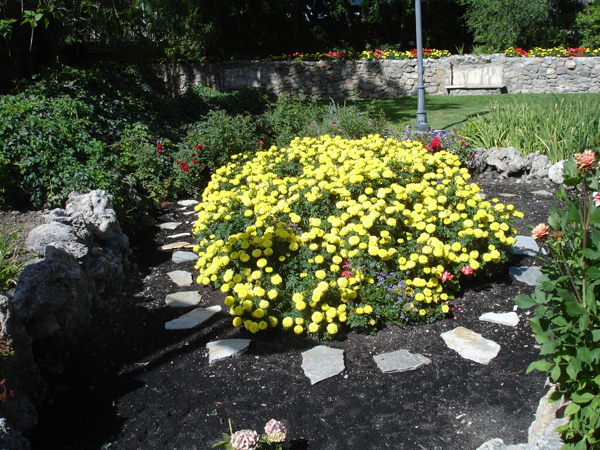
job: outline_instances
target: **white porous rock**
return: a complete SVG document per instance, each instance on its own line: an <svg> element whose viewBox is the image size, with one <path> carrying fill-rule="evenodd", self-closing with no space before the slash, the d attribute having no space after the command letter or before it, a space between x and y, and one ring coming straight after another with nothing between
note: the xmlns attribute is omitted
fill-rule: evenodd
<svg viewBox="0 0 600 450"><path fill-rule="evenodd" d="M551 166L548 170L548 178L555 184L560 185L563 183L564 175L564 162L567 160L562 160Z"/></svg>

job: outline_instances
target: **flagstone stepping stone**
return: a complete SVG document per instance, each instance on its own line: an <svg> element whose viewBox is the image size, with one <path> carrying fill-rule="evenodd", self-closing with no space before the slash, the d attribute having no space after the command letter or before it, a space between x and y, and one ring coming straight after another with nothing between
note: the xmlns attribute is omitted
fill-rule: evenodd
<svg viewBox="0 0 600 450"><path fill-rule="evenodd" d="M179 226L181 225L181 222L168 222L160 224L159 223L158 227L164 230L174 230Z"/></svg>
<svg viewBox="0 0 600 450"><path fill-rule="evenodd" d="M190 206L194 206L198 204L199 202L195 200L189 199L191 200L181 200L177 202L179 205L187 207Z"/></svg>
<svg viewBox="0 0 600 450"><path fill-rule="evenodd" d="M345 369L344 361L343 350L339 349L335 349L325 346L318 346L301 354L303 357L302 368L306 376L310 379L312 385L338 374Z"/></svg>
<svg viewBox="0 0 600 450"><path fill-rule="evenodd" d="M497 356L501 346L493 341L483 338L481 335L463 327L458 327L450 331L443 333L440 335L448 347L458 352L464 358L486 365Z"/></svg>
<svg viewBox="0 0 600 450"><path fill-rule="evenodd" d="M186 215L198 214L198 212L196 211L187 211L182 214L185 215L188 216Z"/></svg>
<svg viewBox="0 0 600 450"><path fill-rule="evenodd" d="M168 305L176 308L183 307L188 307L197 305L201 299L201 295L196 291L185 291L166 295L165 301Z"/></svg>
<svg viewBox="0 0 600 450"><path fill-rule="evenodd" d="M192 283L192 274L188 272L180 270L176 270L178 271L173 271L166 274L171 278L171 280L179 286L190 286Z"/></svg>
<svg viewBox="0 0 600 450"><path fill-rule="evenodd" d="M169 244L164 245L158 248L161 250L169 250L183 248L190 248L194 247L194 244L191 244L184 241L178 241L180 242L176 242Z"/></svg>
<svg viewBox="0 0 600 450"><path fill-rule="evenodd" d="M177 251L173 253L172 257L172 261L175 263L190 262L194 262L198 260L198 255L192 252Z"/></svg>
<svg viewBox="0 0 600 450"><path fill-rule="evenodd" d="M539 196L548 197L553 195L553 194L545 190L540 190L536 191L533 191L532 194Z"/></svg>
<svg viewBox="0 0 600 450"><path fill-rule="evenodd" d="M402 349L393 352L385 353L374 356L374 359L380 369L384 373L388 373L403 372L415 370L424 365L430 364L431 360L418 353L412 354L406 350Z"/></svg>
<svg viewBox="0 0 600 450"><path fill-rule="evenodd" d="M507 193L501 193L497 195L508 198L515 197L516 195L517 194Z"/></svg>
<svg viewBox="0 0 600 450"><path fill-rule="evenodd" d="M178 318L165 323L165 328L168 330L177 330L194 328L211 317L217 312L221 310L221 306L212 306L207 308L197 308L186 314Z"/></svg>
<svg viewBox="0 0 600 450"><path fill-rule="evenodd" d="M185 233L174 234L176 235L166 236L169 238L174 239L184 237L191 236L191 233L187 232L183 232Z"/></svg>
<svg viewBox="0 0 600 450"><path fill-rule="evenodd" d="M501 313L489 312L485 313L479 317L479 320L493 323L498 324L510 326L514 327L519 323L519 319L518 315L514 312L507 312Z"/></svg>
<svg viewBox="0 0 600 450"><path fill-rule="evenodd" d="M172 213L166 213L168 214L164 214L158 217L157 220L164 222L166 222L173 221L174 217L174 214Z"/></svg>
<svg viewBox="0 0 600 450"><path fill-rule="evenodd" d="M527 284L531 286L536 286L539 284L537 280L542 274L539 267L532 266L530 267L509 267L509 275L516 280Z"/></svg>
<svg viewBox="0 0 600 450"><path fill-rule="evenodd" d="M207 343L207 348L209 352L209 364L222 359L235 356L243 353L247 350L250 343L250 339L227 339L219 341L215 341Z"/></svg>
<svg viewBox="0 0 600 450"><path fill-rule="evenodd" d="M514 250L514 254L521 255L530 255L535 256L539 251L539 247L536 241L531 237L518 235L514 244L513 245Z"/></svg>

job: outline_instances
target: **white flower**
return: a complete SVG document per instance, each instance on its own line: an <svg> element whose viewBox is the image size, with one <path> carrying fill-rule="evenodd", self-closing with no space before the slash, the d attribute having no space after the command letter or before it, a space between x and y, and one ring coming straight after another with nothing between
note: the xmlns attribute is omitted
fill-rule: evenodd
<svg viewBox="0 0 600 450"><path fill-rule="evenodd" d="M276 419L271 419L265 426L265 433L267 436L267 440L271 443L281 443L285 441L286 435L286 430L284 425L280 422L275 420Z"/></svg>
<svg viewBox="0 0 600 450"><path fill-rule="evenodd" d="M231 445L234 450L255 450L259 442L259 435L255 431L251 430L240 430L233 434L231 441Z"/></svg>

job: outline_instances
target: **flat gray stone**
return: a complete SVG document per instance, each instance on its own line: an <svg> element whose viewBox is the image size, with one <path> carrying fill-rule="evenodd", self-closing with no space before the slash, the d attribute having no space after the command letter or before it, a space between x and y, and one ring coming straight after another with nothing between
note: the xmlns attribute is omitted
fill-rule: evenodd
<svg viewBox="0 0 600 450"><path fill-rule="evenodd" d="M175 308L182 307L188 307L197 305L201 298L201 295L196 291L185 291L166 295L165 300L167 305Z"/></svg>
<svg viewBox="0 0 600 450"><path fill-rule="evenodd" d="M169 244L164 245L158 248L161 250L169 250L183 248L190 248L194 247L194 244L191 244L184 241L178 241L180 242L176 242Z"/></svg>
<svg viewBox="0 0 600 450"><path fill-rule="evenodd" d="M406 350L402 349L397 351L380 354L373 357L375 361L382 372L385 373L404 372L418 369L421 366L430 364L431 360L418 353L412 354Z"/></svg>
<svg viewBox="0 0 600 450"><path fill-rule="evenodd" d="M542 274L539 267L531 266L533 267L509 267L509 275L516 280L527 284L531 286L536 286L539 284L537 280Z"/></svg>
<svg viewBox="0 0 600 450"><path fill-rule="evenodd" d="M179 251L175 251L172 256L172 260L174 263L191 262L196 262L198 259L198 255L192 252Z"/></svg>
<svg viewBox="0 0 600 450"><path fill-rule="evenodd" d="M493 323L498 324L510 326L515 327L519 322L519 318L516 312L507 312L501 313L489 312L485 313L479 317L479 320Z"/></svg>
<svg viewBox="0 0 600 450"><path fill-rule="evenodd" d="M501 193L497 195L507 198L515 197L516 195L517 194L507 193Z"/></svg>
<svg viewBox="0 0 600 450"><path fill-rule="evenodd" d="M165 222L173 221L174 217L174 213L168 213L162 215L157 218L158 221Z"/></svg>
<svg viewBox="0 0 600 450"><path fill-rule="evenodd" d="M250 343L250 339L225 339L227 340L215 341L207 343L207 348L209 352L209 364L222 359L235 356L244 353L247 349Z"/></svg>
<svg viewBox="0 0 600 450"><path fill-rule="evenodd" d="M179 286L188 286L192 285L193 280L192 279L192 274L186 271L176 270L178 271L173 271L166 274L171 278L171 280Z"/></svg>
<svg viewBox="0 0 600 450"><path fill-rule="evenodd" d="M493 439L491 440L486 442L476 449L477 450L503 450L505 449L505 445L503 440L501 439Z"/></svg>
<svg viewBox="0 0 600 450"><path fill-rule="evenodd" d="M515 243L513 245L514 250L514 254L521 255L530 255L534 256L538 254L539 250L539 246L533 237L527 236L517 235Z"/></svg>
<svg viewBox="0 0 600 450"><path fill-rule="evenodd" d="M302 367L306 376L310 379L312 385L338 374L345 369L344 361L343 350L339 349L335 349L325 346L318 346L301 354L303 357Z"/></svg>
<svg viewBox="0 0 600 450"><path fill-rule="evenodd" d="M212 306L207 308L197 308L186 314L178 318L165 323L165 328L168 330L177 330L194 328L211 317L217 312L221 310L221 306Z"/></svg>
<svg viewBox="0 0 600 450"><path fill-rule="evenodd" d="M159 223L158 227L164 230L174 230L179 226L181 225L181 222L168 222L160 224Z"/></svg>
<svg viewBox="0 0 600 450"><path fill-rule="evenodd" d="M183 237L186 237L191 236L191 233L187 232L183 232L185 233L181 233L173 235L167 236L168 238L175 239Z"/></svg>
<svg viewBox="0 0 600 450"><path fill-rule="evenodd" d="M190 206L194 206L198 204L199 202L195 200L189 199L191 200L181 200L177 202L179 205L187 207Z"/></svg>
<svg viewBox="0 0 600 450"><path fill-rule="evenodd" d="M189 216L188 215L198 214L198 212L196 211L185 211L187 212L183 212L183 215Z"/></svg>
<svg viewBox="0 0 600 450"><path fill-rule="evenodd" d="M539 196L545 197L549 197L553 195L553 194L545 190L536 190L538 191L533 191L532 194Z"/></svg>
<svg viewBox="0 0 600 450"><path fill-rule="evenodd" d="M464 358L483 364L488 364L492 359L496 357L501 347L495 342L484 338L480 335L464 327L458 327L453 330L443 333L440 335L448 347L458 352Z"/></svg>

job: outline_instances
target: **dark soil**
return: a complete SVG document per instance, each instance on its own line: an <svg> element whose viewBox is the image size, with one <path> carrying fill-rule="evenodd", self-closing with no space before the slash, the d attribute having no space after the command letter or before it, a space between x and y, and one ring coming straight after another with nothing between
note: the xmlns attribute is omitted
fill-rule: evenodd
<svg viewBox="0 0 600 450"><path fill-rule="evenodd" d="M514 328L478 321L481 313L513 311L513 296L533 289L508 277L508 265L497 279L479 279L469 284L453 303L452 317L426 326L386 327L375 335L350 334L327 345L344 350L346 371L312 386L302 370L302 352L321 343L310 338L268 333L253 335L243 329L234 329L226 312L217 313L208 323L189 331L165 331L164 323L187 311L166 306L164 299L166 294L190 288L178 288L165 274L176 266L170 260L171 251L158 251L159 246L170 241L158 228L130 240L137 271L129 274L124 291L115 296L106 310L95 312L93 326L72 350L69 365L62 376L48 379L50 390L46 404L39 407L39 425L28 434L33 450L164 449L177 450L207 449L229 429L228 420L235 430L250 428L259 432L271 417L283 421L288 429L288 447L296 449L475 449L490 438L502 438L507 444L527 442L527 431L544 390L545 374L537 372L525 375L526 367L540 356L527 320L530 311L518 310L521 322ZM488 198L497 197L505 203L512 203L526 215L517 225L520 234L531 235L526 226L544 222L554 200L531 194L539 188L553 192L555 188L546 182L525 183L514 180L476 180ZM446 347L439 334L462 325L502 345L499 355L487 365L470 362ZM382 374L372 356L404 348L431 358L431 364L410 373ZM252 338L252 343L245 354L208 365L206 343L223 338ZM223 294L200 286L201 306L222 304ZM522 257L513 259L513 265L541 265L534 257ZM176 204L167 204L158 212L171 211L181 214ZM194 216L177 216L190 223ZM193 269L193 263L179 268ZM503 199L502 193L516 196Z"/></svg>

